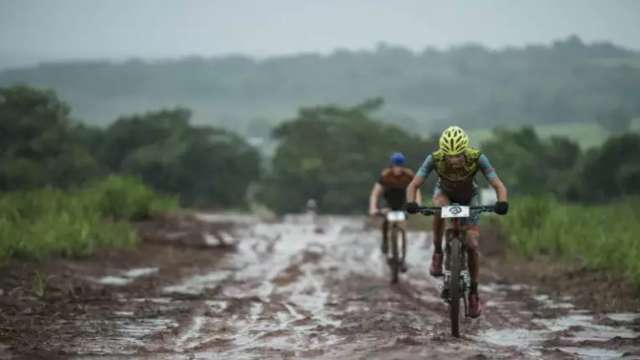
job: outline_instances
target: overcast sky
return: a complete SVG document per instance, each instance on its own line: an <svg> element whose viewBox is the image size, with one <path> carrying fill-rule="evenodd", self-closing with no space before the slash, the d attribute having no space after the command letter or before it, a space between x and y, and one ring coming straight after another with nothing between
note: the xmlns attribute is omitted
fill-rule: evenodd
<svg viewBox="0 0 640 360"><path fill-rule="evenodd" d="M360 49L373 47L379 42L402 45L417 50L430 46L442 47L469 42L478 42L494 48L531 43L544 43L576 33L587 42L607 40L635 49L640 49L640 0L523 0L463 1L441 0L266 0L260 1L228 0L0 0L0 67L13 66L53 60L92 58L122 59L131 57L150 58L241 53L258 56L304 52L329 52L336 48Z"/></svg>

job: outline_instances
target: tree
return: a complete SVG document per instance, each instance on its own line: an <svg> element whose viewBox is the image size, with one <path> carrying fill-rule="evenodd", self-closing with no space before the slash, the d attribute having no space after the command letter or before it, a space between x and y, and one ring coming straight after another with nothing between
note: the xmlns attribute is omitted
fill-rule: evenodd
<svg viewBox="0 0 640 360"><path fill-rule="evenodd" d="M120 118L106 130L103 144L100 150L100 157L113 171L140 176L146 182L158 190L179 195L182 205L206 207L242 206L245 202L245 195L249 184L259 178L259 157L257 151L238 136L225 130L209 127L195 127L189 124L191 114L189 110L181 108L170 110L164 110Z"/></svg>
<svg viewBox="0 0 640 360"><path fill-rule="evenodd" d="M58 99L53 92L40 90L24 86L16 86L7 88L0 88L0 191L8 191L20 189L27 189L45 186L70 187L91 178L97 174L98 166L94 158L76 136L72 122L69 117L69 107Z"/></svg>
<svg viewBox="0 0 640 360"><path fill-rule="evenodd" d="M382 103L378 100L370 100L354 107L322 106L300 109L296 118L280 125L274 131L274 136L279 143L272 164L272 171L262 184L259 198L269 206L280 213L301 211L309 197L317 200L321 211L329 213L357 213L366 208L370 188L377 179L383 167L387 166L388 157L394 151L401 151L405 153L411 167L417 168L428 152L434 149L434 143L409 134L395 126L382 123L371 118L370 113Z"/></svg>
<svg viewBox="0 0 640 360"><path fill-rule="evenodd" d="M554 137L548 140L541 140L534 129L526 127L518 130L496 129L494 138L481 144L481 150L486 153L498 173L509 189L510 193L524 195L546 195L551 194L565 198L570 187L580 159L581 153L578 145L566 138Z"/></svg>
<svg viewBox="0 0 640 360"><path fill-rule="evenodd" d="M626 134L608 139L601 148L595 149L588 153L577 179L579 187L578 193L581 200L596 201L609 201L622 196L640 194L640 134Z"/></svg>

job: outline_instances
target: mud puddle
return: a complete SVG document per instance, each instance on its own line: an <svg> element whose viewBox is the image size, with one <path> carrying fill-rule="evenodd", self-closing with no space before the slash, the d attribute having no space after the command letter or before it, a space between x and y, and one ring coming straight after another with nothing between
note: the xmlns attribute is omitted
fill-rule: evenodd
<svg viewBox="0 0 640 360"><path fill-rule="evenodd" d="M0 350L26 359L33 355L82 359L136 357L166 359L308 359L376 359L399 358L462 359L469 358L540 359L640 357L640 317L634 313L594 314L574 306L570 298L554 299L527 285L485 284L480 289L485 312L480 319L464 321L460 340L450 337L446 308L439 297L440 282L426 275L431 246L426 232L409 232L409 269L397 286L390 286L385 262L379 252L379 232L365 227L363 218L291 216L274 223L264 223L253 217L222 214L196 216L208 225L196 230L185 228L193 219L185 220L179 229L167 228L173 232L197 234L197 241L182 238L177 246L154 246L127 268L116 258L102 265L95 275L88 274L78 281L87 281L89 289L70 299L60 296L56 317L51 317L46 306L27 313L9 313L14 319L31 321L35 330L47 334L48 341L23 344L5 328L0 339ZM223 252L216 247L221 242L234 248ZM168 239L157 240L158 233L154 232L154 243L167 244ZM28 326L13 330L28 331Z"/></svg>

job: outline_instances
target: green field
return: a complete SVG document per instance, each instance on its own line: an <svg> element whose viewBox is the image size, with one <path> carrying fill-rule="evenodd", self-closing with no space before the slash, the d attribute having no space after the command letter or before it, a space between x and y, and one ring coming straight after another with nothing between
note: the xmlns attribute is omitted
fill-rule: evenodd
<svg viewBox="0 0 640 360"><path fill-rule="evenodd" d="M640 203L638 198L629 198L605 205L593 206L566 204L547 198L529 198L517 198L512 200L512 209L507 216L499 219L505 227L511 246L522 255L533 256L540 254L572 262L579 262L593 268L607 270L624 276L640 285L640 244L637 237L640 232L640 224L637 220L640 216Z"/></svg>

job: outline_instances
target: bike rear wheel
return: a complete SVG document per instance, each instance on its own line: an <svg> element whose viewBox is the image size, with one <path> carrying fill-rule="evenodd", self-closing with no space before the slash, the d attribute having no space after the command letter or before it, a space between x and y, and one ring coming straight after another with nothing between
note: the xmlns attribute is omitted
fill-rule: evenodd
<svg viewBox="0 0 640 360"><path fill-rule="evenodd" d="M450 268L450 272L449 285L448 283L450 297L449 308L451 327L451 332L454 337L459 337L460 335L459 329L461 289L460 287L461 279L461 243L458 237L451 239L449 246L450 248L449 260Z"/></svg>

